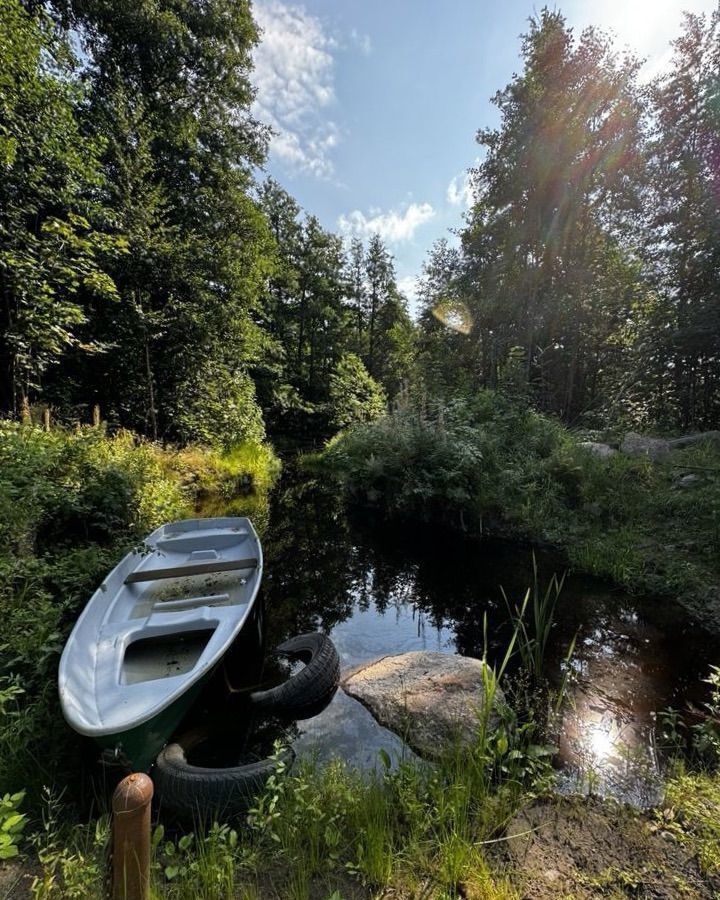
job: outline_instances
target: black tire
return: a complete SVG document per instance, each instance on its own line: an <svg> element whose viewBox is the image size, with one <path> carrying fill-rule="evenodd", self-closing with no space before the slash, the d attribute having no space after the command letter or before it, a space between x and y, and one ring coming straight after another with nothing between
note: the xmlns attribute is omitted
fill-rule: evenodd
<svg viewBox="0 0 720 900"><path fill-rule="evenodd" d="M304 668L281 684L270 689L251 693L249 698L252 708L280 717L297 720L311 718L327 706L336 692L340 676L340 660L336 649L329 637L320 633L309 633L296 636L278 646L275 652L294 660L302 660L305 664Z"/></svg>
<svg viewBox="0 0 720 900"><path fill-rule="evenodd" d="M187 753L211 737L205 729L198 729L167 745L156 759L152 777L161 813L182 822L197 824L219 821L231 821L245 815L271 775L276 772L280 763L289 767L294 759L294 752L288 747L275 758L266 758L243 765L224 767L207 767L194 765L188 762Z"/></svg>

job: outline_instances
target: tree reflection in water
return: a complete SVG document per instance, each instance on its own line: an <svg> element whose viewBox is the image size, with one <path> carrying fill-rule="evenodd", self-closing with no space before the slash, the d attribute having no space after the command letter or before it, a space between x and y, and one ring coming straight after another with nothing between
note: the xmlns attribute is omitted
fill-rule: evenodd
<svg viewBox="0 0 720 900"><path fill-rule="evenodd" d="M429 526L389 524L369 514L346 515L341 498L328 486L294 475L276 493L264 546L266 557L265 593L270 647L293 634L318 629L332 634L346 667L382 655L427 648L477 657L483 656L485 616L488 622L487 649L491 664L504 654L512 629L501 586L512 603L520 602L532 579L532 553L529 547L441 532ZM713 642L689 627L680 610L665 603L635 600L593 580L570 575L565 583L545 658L548 680L559 685L569 644L578 635L560 746L565 782L574 788L590 776L591 788L642 804L652 786L656 764L653 741L654 713L669 706L682 707L689 698L700 704L706 695L702 680L715 660ZM364 765L375 758L377 747L396 744L359 705L340 694L329 709L310 723L300 723L300 750L312 748L324 756L336 752ZM541 584L563 569L561 559L536 549Z"/></svg>

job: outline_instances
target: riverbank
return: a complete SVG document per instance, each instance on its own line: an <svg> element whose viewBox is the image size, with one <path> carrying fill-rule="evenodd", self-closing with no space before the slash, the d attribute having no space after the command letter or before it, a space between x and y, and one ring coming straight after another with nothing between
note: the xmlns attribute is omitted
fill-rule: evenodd
<svg viewBox="0 0 720 900"><path fill-rule="evenodd" d="M350 502L380 508L389 519L421 521L479 535L493 535L559 549L575 570L608 579L630 592L679 602L700 626L720 635L720 531L717 524L720 507L720 452L714 443L702 443L679 450L658 461L615 453L603 459L582 446L584 435L574 435L557 422L485 390L472 401L457 402L424 410L404 409L382 420L345 431L330 443L321 458L310 460L336 476Z"/></svg>
<svg viewBox="0 0 720 900"><path fill-rule="evenodd" d="M666 802L648 814L595 798L552 798L547 796L482 794L482 803L468 803L471 777L447 770L435 781L411 766L369 781L338 764L321 771L309 768L274 782L244 824L214 827L209 833L177 836L155 829L152 864L152 897L173 900L240 898L246 900L404 900L464 898L468 900L504 900L601 897L714 898L720 890L720 784L715 777L678 773L669 781ZM109 833L105 817L86 826L61 823L59 806L49 803L48 828L18 861L0 865L0 894L14 900L63 898L104 899Z"/></svg>
<svg viewBox="0 0 720 900"><path fill-rule="evenodd" d="M71 785L79 778L77 740L61 720L57 702L57 667L63 644L78 614L107 571L137 542L163 522L190 517L220 496L224 509L251 515L260 528L267 524L269 490L279 471L279 462L267 445L243 445L226 452L197 447L179 450L145 441L126 431L109 436L102 427L45 430L6 422L0 424L0 618L3 624L0 648L0 796L26 788L29 802L37 803L44 785Z"/></svg>

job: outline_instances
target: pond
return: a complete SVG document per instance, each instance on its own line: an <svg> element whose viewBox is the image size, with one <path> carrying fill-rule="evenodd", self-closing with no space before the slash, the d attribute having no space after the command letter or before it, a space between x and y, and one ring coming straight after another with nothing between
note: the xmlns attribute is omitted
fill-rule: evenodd
<svg viewBox="0 0 720 900"><path fill-rule="evenodd" d="M490 661L503 657L511 632L510 618L503 591L512 605L520 603L533 578L533 549L496 541L472 539L423 526L388 525L374 518L346 516L338 496L314 483L291 480L277 489L264 542L266 562L264 591L270 647L293 634L319 629L331 634L345 668L387 654L423 649L481 657L485 641L484 622L487 618L487 650ZM546 676L557 685L562 680L572 639L576 639L568 682L568 698L559 733L559 783L565 790L588 789L645 807L658 799L660 787L655 715L669 707L684 708L688 701L701 704L708 694L703 679L718 660L717 641L695 630L679 608L667 602L637 599L600 582L570 574L565 580L546 658ZM316 717L293 728L295 752L315 754L321 761L335 754L364 769L378 764L380 748L397 757L410 752L397 737L378 725L362 705L339 691L330 706ZM540 585L563 570L561 561L546 552L536 551Z"/></svg>

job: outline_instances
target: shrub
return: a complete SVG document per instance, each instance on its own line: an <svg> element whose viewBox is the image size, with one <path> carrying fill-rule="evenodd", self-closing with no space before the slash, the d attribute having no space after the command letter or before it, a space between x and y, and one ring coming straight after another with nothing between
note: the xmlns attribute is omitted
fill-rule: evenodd
<svg viewBox="0 0 720 900"><path fill-rule="evenodd" d="M383 415L387 409L387 399L382 388L368 372L362 361L356 354L347 353L339 361L330 377L330 389L331 423L340 430L354 424L373 421Z"/></svg>

